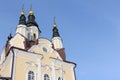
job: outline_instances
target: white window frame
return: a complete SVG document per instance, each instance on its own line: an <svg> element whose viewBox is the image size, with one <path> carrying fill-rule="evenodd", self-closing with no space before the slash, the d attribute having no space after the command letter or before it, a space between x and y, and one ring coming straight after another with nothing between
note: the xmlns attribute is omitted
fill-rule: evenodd
<svg viewBox="0 0 120 80"><path fill-rule="evenodd" d="M33 70L27 70L26 75L26 80L28 80L28 72L31 71L34 73L34 80L36 80L36 72Z"/></svg>
<svg viewBox="0 0 120 80"><path fill-rule="evenodd" d="M52 80L50 75L47 73L44 73L42 76L42 80L44 80L44 75L47 74L49 76L49 80Z"/></svg>

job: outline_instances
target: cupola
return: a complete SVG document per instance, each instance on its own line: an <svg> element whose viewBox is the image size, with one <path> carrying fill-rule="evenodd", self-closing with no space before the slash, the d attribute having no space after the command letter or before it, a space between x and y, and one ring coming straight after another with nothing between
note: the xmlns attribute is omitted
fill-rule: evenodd
<svg viewBox="0 0 120 80"><path fill-rule="evenodd" d="M27 29L26 24L26 19L24 9L24 7L23 7L20 15L19 22L16 29L16 33L18 33L25 37L26 37L26 27Z"/></svg>
<svg viewBox="0 0 120 80"><path fill-rule="evenodd" d="M37 23L35 20L34 11L33 13L32 7L33 6L31 6L28 17L27 26L27 37L29 41L36 41L40 36L40 34L41 32Z"/></svg>
<svg viewBox="0 0 120 80"><path fill-rule="evenodd" d="M53 29L52 32L53 30L52 41L53 44L55 49L59 50L59 49L63 48L62 44L62 40L59 34L57 26L55 19L54 17Z"/></svg>

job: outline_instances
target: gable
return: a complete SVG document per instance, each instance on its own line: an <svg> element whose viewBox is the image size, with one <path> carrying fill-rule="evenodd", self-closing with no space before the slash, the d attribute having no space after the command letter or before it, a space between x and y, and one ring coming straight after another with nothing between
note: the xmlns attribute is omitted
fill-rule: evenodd
<svg viewBox="0 0 120 80"><path fill-rule="evenodd" d="M10 40L9 44L10 42L10 45L15 47L25 49L24 44L25 38L21 35L18 33Z"/></svg>
<svg viewBox="0 0 120 80"><path fill-rule="evenodd" d="M32 46L28 51L32 52L36 54L40 54L44 56L42 57L47 60L50 58L54 58L57 59L62 60L62 59L58 53L59 52L55 51L52 47L52 44L49 40L45 39L41 38L43 39L39 39L39 44L37 45Z"/></svg>

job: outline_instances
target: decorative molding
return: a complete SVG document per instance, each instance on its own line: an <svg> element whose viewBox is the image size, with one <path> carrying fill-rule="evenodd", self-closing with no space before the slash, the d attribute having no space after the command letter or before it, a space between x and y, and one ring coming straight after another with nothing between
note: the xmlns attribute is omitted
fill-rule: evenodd
<svg viewBox="0 0 120 80"><path fill-rule="evenodd" d="M65 70L62 69L62 68L58 68L54 70L56 70L56 72L60 72L64 74L65 74Z"/></svg>
<svg viewBox="0 0 120 80"><path fill-rule="evenodd" d="M49 80L53 80L49 74L44 72L43 72L42 76L42 80L44 80L44 76L46 73L49 77Z"/></svg>
<svg viewBox="0 0 120 80"><path fill-rule="evenodd" d="M55 72L56 74L55 69L55 64L54 59L51 63L52 69L52 80L56 80L56 75Z"/></svg>
<svg viewBox="0 0 120 80"><path fill-rule="evenodd" d="M48 70L51 71L53 69L48 65L42 65L42 67L41 65L42 69Z"/></svg>
<svg viewBox="0 0 120 80"><path fill-rule="evenodd" d="M38 80L41 80L41 59L39 59L37 60L38 64L38 74L37 77L38 75Z"/></svg>
<svg viewBox="0 0 120 80"><path fill-rule="evenodd" d="M27 28L27 26L22 24L20 24L16 27L18 28L22 27Z"/></svg>
<svg viewBox="0 0 120 80"><path fill-rule="evenodd" d="M63 78L61 79L64 80L65 80L65 78L61 76L58 76L57 75L57 80L58 80L59 77Z"/></svg>
<svg viewBox="0 0 120 80"><path fill-rule="evenodd" d="M36 74L37 76L36 71L29 69L27 69L26 74L26 80L28 80L28 73L29 71L33 71L34 73L34 78L35 76L34 80L36 80Z"/></svg>
<svg viewBox="0 0 120 80"><path fill-rule="evenodd" d="M57 64L69 66L72 68L76 67L75 66L75 64L66 62L64 62L61 60L56 59L52 58L50 58L51 61L56 63Z"/></svg>
<svg viewBox="0 0 120 80"><path fill-rule="evenodd" d="M28 52L21 50L15 49L15 51L18 55L19 54L30 56L36 58L42 59L42 55L33 53L32 52Z"/></svg>
<svg viewBox="0 0 120 80"><path fill-rule="evenodd" d="M25 63L28 64L30 66L38 67L38 64L37 64L32 61L27 62Z"/></svg>

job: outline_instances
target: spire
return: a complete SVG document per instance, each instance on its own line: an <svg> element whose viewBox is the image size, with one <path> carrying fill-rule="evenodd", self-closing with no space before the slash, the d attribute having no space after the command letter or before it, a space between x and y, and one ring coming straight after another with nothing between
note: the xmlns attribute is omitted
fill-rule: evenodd
<svg viewBox="0 0 120 80"><path fill-rule="evenodd" d="M55 19L56 19L54 16L54 21L53 28L56 27L57 27Z"/></svg>
<svg viewBox="0 0 120 80"><path fill-rule="evenodd" d="M60 37L57 27L56 20L55 22L55 17L54 17L53 30L53 37Z"/></svg>
<svg viewBox="0 0 120 80"><path fill-rule="evenodd" d="M22 10L21 15L24 15L24 5L22 5Z"/></svg>
<svg viewBox="0 0 120 80"><path fill-rule="evenodd" d="M25 25L26 23L26 18L24 14L25 14L24 11L24 4L22 7L21 15L19 20L19 24L21 24Z"/></svg>

